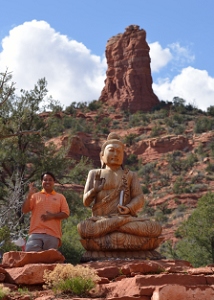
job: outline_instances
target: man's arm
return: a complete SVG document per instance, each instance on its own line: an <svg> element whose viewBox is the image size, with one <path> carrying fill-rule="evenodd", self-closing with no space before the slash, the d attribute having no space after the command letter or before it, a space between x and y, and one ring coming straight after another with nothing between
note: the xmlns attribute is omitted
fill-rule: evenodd
<svg viewBox="0 0 214 300"><path fill-rule="evenodd" d="M43 221L47 221L53 219L61 219L59 220L65 219L69 217L66 213L62 212L56 213L51 213L47 211L46 210L46 214L41 215L42 222Z"/></svg>

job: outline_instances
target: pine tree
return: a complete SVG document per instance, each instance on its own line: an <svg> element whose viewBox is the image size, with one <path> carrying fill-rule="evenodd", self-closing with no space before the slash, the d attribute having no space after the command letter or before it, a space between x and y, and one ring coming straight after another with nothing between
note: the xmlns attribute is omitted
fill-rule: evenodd
<svg viewBox="0 0 214 300"><path fill-rule="evenodd" d="M176 252L177 256L183 259L187 260L195 266L195 267L208 265L214 262L214 193L208 193L199 199L197 207L190 216L178 229L176 233L181 239L176 246Z"/></svg>

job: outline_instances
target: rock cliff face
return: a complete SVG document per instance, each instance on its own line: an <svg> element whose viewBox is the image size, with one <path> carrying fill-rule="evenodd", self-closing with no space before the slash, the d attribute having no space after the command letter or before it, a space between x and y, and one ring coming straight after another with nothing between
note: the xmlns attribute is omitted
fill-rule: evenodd
<svg viewBox="0 0 214 300"><path fill-rule="evenodd" d="M108 68L106 73L107 77L105 81L105 86L103 89L99 100L112 106L125 110L129 110L130 112L143 111L150 111L155 106L159 104L159 100L152 90L152 79L150 65L149 47L146 41L146 34L145 30L141 29L136 25L131 25L126 28L124 33L114 36L108 40L106 47L106 55Z"/></svg>

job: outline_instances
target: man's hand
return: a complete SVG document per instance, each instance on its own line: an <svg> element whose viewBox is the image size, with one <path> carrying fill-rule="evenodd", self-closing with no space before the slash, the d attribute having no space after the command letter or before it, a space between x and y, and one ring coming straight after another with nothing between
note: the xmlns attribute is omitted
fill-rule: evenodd
<svg viewBox="0 0 214 300"><path fill-rule="evenodd" d="M30 183L29 184L29 194L31 195L37 192L37 190L34 184L34 182Z"/></svg>
<svg viewBox="0 0 214 300"><path fill-rule="evenodd" d="M30 204L30 200L32 195L37 192L37 190L35 186L34 187L34 182L30 183L29 184L29 191L27 196L25 200L22 205L22 211L24 214L29 212L31 211Z"/></svg>
<svg viewBox="0 0 214 300"><path fill-rule="evenodd" d="M46 214L41 215L41 220L45 222L46 221L50 220L54 218L54 214L49 212L50 211L46 211Z"/></svg>

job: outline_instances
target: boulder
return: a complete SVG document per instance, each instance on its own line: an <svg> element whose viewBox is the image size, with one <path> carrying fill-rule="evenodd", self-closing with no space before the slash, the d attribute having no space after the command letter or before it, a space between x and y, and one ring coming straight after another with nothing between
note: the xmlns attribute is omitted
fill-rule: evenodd
<svg viewBox="0 0 214 300"><path fill-rule="evenodd" d="M61 263L65 261L65 257L58 251L54 249L49 249L49 250L38 252L29 252L13 251L7 252L3 254L2 265L4 268L8 268L21 267L27 265L25 264L46 263L48 264L53 263Z"/></svg>
<svg viewBox="0 0 214 300"><path fill-rule="evenodd" d="M43 278L44 272L45 270L49 270L51 271L55 269L56 264L45 264L40 263L36 264L28 264L23 267L19 267L6 269L7 274L6 276L6 280L4 280L8 283L20 285L40 285L44 284L44 280Z"/></svg>

